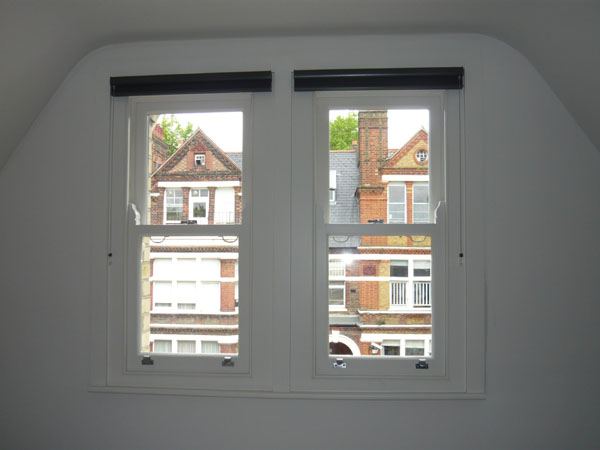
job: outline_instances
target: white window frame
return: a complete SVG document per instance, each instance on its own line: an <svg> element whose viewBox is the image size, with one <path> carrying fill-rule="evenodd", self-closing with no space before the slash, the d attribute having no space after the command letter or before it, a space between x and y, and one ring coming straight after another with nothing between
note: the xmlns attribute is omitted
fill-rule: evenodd
<svg viewBox="0 0 600 450"><path fill-rule="evenodd" d="M205 154L195 154L194 157L194 165L197 167L201 166L205 166L205 158L206 158Z"/></svg>
<svg viewBox="0 0 600 450"><path fill-rule="evenodd" d="M389 182L387 188L387 216L386 223L399 223L405 224L408 223L407 218L407 190L406 183L402 182ZM403 204L404 206L404 221L400 222L395 221L391 222L390 209L390 204L398 205ZM390 187L398 187L403 186L404 197L404 201L402 203L396 202L390 202Z"/></svg>
<svg viewBox="0 0 600 450"><path fill-rule="evenodd" d="M134 389L193 389L199 392L208 389L227 389L262 390L269 379L262 367L269 367L270 354L251 350L263 339L254 332L250 323L252 306L251 281L251 225L250 204L252 197L252 94L207 94L175 96L137 97L113 99L113 142L112 172L120 180L130 182L111 187L111 235L109 245L114 248L126 248L125 253L114 254L110 266L109 309L107 333L107 354L106 383L110 386L127 386ZM139 350L142 323L139 298L141 279L139 261L143 236L237 236L239 240L239 284L243 299L238 310L239 327L238 355L185 355L145 354ZM149 134L147 117L165 112L181 113L200 112L220 112L243 111L243 144L244 172L242 206L242 223L231 225L149 225L148 209L149 195L148 142ZM151 357L153 365L141 364L146 355ZM234 364L223 365L226 357ZM128 167L129 177L123 169ZM261 368L252 370L254 364ZM264 325L259 323L254 330Z"/></svg>
<svg viewBox="0 0 600 450"><path fill-rule="evenodd" d="M169 372L159 374L156 368L129 369L126 364L126 318L128 314L125 276L127 264L121 250L127 247L128 218L140 221L135 209L125 213L130 194L134 195L136 187L128 188L129 147L129 106L126 98L112 98L111 110L110 169L106 175L109 197L109 239L93 245L95 268L92 314L91 335L92 340L90 390L99 392L153 393L222 396L253 396L279 398L386 399L408 399L481 398L484 391L485 346L484 271L482 219L477 212L482 205L483 163L482 108L478 99L483 98L482 73L477 61L469 62L472 89L466 101L462 93L460 117L448 116L447 123L460 129L460 156L448 152L447 169L470 187L468 191L462 184L460 198L467 205L459 211L452 204L451 215L465 218L458 231L463 234L468 227L470 241L462 235L460 244L450 248L447 265L449 290L464 293L450 313L451 318L469 311L467 323L463 330L448 329L448 340L465 342L464 359L452 359L452 375L425 382L414 381L410 377L358 376L353 383L343 376L322 376L315 371L315 296L306 293L313 290L316 267L312 247L316 216L326 217L321 200L327 201L327 194L314 203L313 100L312 93L292 93L290 102L289 83L280 84L277 93L258 94L257 124L246 128L256 136L268 136L275 110L291 108L291 145L288 152L282 151L275 138L258 138L256 171L263 175L256 184L257 218L272 211L257 199L266 198L270 208L291 212L289 218L283 213L272 227L266 219L255 226L248 247L255 242L251 260L257 283L251 284L252 275L242 270L240 281L240 307L250 303L246 310L253 318L250 342L250 369L238 375L218 367L216 372L198 370L180 375ZM247 177L252 162L249 143L255 143L248 132L244 137L244 220L248 219L251 177ZM290 136L289 120L285 115L273 136L284 139ZM468 256L457 263L453 251L469 250ZM457 234L454 221L450 220L448 234ZM465 268L469 268L469 284L462 283ZM455 377L463 379L461 388L451 383ZM289 70L276 73L284 79L289 78ZM106 217L103 211L95 216L99 223ZM271 193L274 188L280 190L273 203ZM281 262L269 265L275 253ZM469 120L468 132L464 132L466 114ZM280 294L290 292L289 302ZM270 274L275 275L269 284Z"/></svg>
<svg viewBox="0 0 600 450"><path fill-rule="evenodd" d="M429 223L431 220L431 213L430 215L431 207L430 202L426 203L415 203L415 188L422 186L427 186L427 190L429 195L429 185L426 181L425 183L421 182L414 182L412 188L412 217L411 219L412 223ZM423 205L426 204L427 208L428 216L427 221L423 222L415 222L415 205Z"/></svg>
<svg viewBox="0 0 600 450"><path fill-rule="evenodd" d="M464 319L465 303L461 290L464 279L464 271L458 260L450 261L448 254L459 255L460 239L448 239L448 235L457 236L461 234L460 213L448 220L444 200L457 207L461 204L460 167L461 142L460 138L461 92L429 91L369 92L319 92L312 94L296 94L296 113L303 116L312 110L315 141L310 147L306 139L298 138L292 152L308 147L313 149L314 203L313 223L314 241L312 281L314 290L312 307L298 307L291 312L297 335L311 343L312 353L304 352L292 361L292 384L295 389L370 393L374 396L385 391L389 395L400 395L420 393L458 393L467 391L464 338L459 337L465 332L466 324ZM437 279L436 301L432 307L435 355L426 359L429 369L417 369L414 358L379 358L368 356L345 356L346 369L334 368L335 358L328 355L329 319L325 292L327 285L328 237L332 235L429 235L432 240L432 273ZM328 130L330 109L374 110L401 108L410 109L430 109L430 201L438 203L436 224L328 224ZM442 164L444 151L452 161L443 169ZM458 182L447 187L446 173ZM448 299L452 300L453 309L448 309ZM301 189L300 184L294 184L292 189ZM449 372L450 363L457 370ZM307 173L301 173L305 183Z"/></svg>
<svg viewBox="0 0 600 450"><path fill-rule="evenodd" d="M175 188L166 188L164 192L164 213L163 215L165 224L172 223L172 224L176 223L180 223L184 219L183 212L185 199L183 195L183 189ZM178 220L168 220L168 208L169 207L168 200L169 192L181 192L181 218Z"/></svg>
<svg viewBox="0 0 600 450"><path fill-rule="evenodd" d="M198 224L208 224L209 211L210 205L210 192L204 197L200 195L202 190L209 190L206 188L190 188L189 193L189 220L196 220ZM205 206L206 216L205 218L200 218L194 217L194 213L193 208L194 203L204 203ZM193 193L196 189L198 192L198 196L193 196Z"/></svg>

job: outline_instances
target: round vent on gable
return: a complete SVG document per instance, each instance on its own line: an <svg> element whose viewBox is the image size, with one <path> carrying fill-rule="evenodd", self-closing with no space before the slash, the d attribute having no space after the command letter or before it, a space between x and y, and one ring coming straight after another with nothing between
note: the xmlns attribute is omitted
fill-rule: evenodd
<svg viewBox="0 0 600 450"><path fill-rule="evenodd" d="M426 150L422 149L420 150L418 150L415 154L415 159L419 162L426 162L428 159L428 153Z"/></svg>

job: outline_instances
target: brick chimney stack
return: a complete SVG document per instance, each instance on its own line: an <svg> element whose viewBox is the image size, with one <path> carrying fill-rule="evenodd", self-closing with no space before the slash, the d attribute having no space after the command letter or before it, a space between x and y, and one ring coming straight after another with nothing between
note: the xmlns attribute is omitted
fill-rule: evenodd
<svg viewBox="0 0 600 450"><path fill-rule="evenodd" d="M359 145L360 187L375 187L382 186L379 169L387 158L388 148L388 124L387 111L360 111L358 115Z"/></svg>
<svg viewBox="0 0 600 450"><path fill-rule="evenodd" d="M367 223L371 221L386 222L387 216L387 209L386 186L381 180L380 169L386 161L388 153L388 124L387 111L360 111L358 115L358 150L359 184L357 191L359 202L360 223ZM375 243L379 238L375 238L364 242Z"/></svg>

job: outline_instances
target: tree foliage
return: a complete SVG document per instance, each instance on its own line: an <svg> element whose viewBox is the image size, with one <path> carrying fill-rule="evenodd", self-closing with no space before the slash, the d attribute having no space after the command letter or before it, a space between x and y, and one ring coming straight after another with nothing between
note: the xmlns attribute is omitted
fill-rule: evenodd
<svg viewBox="0 0 600 450"><path fill-rule="evenodd" d="M350 149L353 141L358 139L358 119L356 113L349 113L346 117L338 116L334 121L330 122L330 149L335 150L343 150Z"/></svg>
<svg viewBox="0 0 600 450"><path fill-rule="evenodd" d="M191 122L184 126L179 122L175 116L172 114L170 115L164 115L160 123L163 130L164 140L168 146L168 154L170 155L178 149L181 143L186 140L192 135L194 130Z"/></svg>

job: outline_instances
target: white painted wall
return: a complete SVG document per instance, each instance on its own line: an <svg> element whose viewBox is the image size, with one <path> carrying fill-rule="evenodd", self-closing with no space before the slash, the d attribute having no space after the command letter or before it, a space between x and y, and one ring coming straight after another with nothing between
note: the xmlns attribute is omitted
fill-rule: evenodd
<svg viewBox="0 0 600 450"><path fill-rule="evenodd" d="M92 54L73 70L0 174L0 202L3 206L0 234L1 337L0 440L5 448L115 449L120 448L273 448L372 449L395 448L437 449L470 448L591 448L597 445L600 390L597 383L600 357L596 324L600 311L597 268L600 251L600 182L600 155L528 62L507 46L480 36L445 36L296 38L135 44L103 49ZM89 301L103 292L97 274L102 272L106 224L99 220L106 212L109 127L108 74L120 75L148 73L274 69L276 93L288 88L292 68L402 66L405 59L424 65L458 65L480 62L484 74L466 82L483 84L482 115L485 168L484 201L487 304L487 400L466 401L363 401L244 399L87 393L90 345ZM279 101L271 124L276 131L265 135L264 144L278 147L277 164L289 164L290 117L279 113L289 107L289 99ZM289 294L289 266L279 261L257 268L258 291L276 297ZM289 225L289 209L273 211L272 205L284 204L291 192L284 190L255 192L254 213L272 215L274 227ZM267 227L256 235L261 252L290 251L284 235ZM275 176L283 186L290 173L274 173L265 153L256 148L256 176Z"/></svg>

